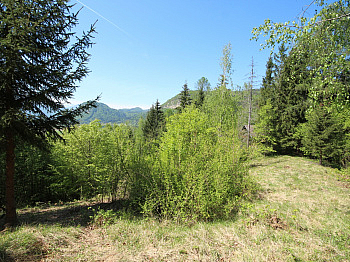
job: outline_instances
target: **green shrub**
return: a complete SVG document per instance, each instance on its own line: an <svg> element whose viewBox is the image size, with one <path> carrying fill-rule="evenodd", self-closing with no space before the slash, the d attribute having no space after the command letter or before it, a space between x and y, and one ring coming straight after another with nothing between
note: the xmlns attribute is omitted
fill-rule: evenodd
<svg viewBox="0 0 350 262"><path fill-rule="evenodd" d="M156 215L164 218L182 221L201 220L210 220L218 218L229 218L237 212L240 199L244 191L247 178L247 170L240 159L241 151L234 135L230 132L224 133L211 124L208 115L197 109L192 108L184 110L181 114L177 114L167 119L167 129L160 141L156 160L153 164L149 180L151 181L148 196L143 206L143 212L147 215Z"/></svg>

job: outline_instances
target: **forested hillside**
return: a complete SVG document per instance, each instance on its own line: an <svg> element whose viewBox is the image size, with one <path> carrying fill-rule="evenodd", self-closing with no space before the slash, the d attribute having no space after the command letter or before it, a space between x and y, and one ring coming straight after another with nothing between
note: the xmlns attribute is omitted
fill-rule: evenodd
<svg viewBox="0 0 350 262"><path fill-rule="evenodd" d="M119 124L128 122L133 125L137 125L138 121L139 121L140 117L147 115L147 111L140 108L124 109L115 109L111 108L105 104L101 103L96 103L96 107L91 109L86 113L76 119L82 124L87 124L97 119L104 123L114 123Z"/></svg>
<svg viewBox="0 0 350 262"><path fill-rule="evenodd" d="M137 125L141 117L145 117L148 111L140 108L122 109L114 109L103 103L97 102L95 107L90 109L88 112L77 118L80 124L88 124L95 120L99 120L105 124L110 123L114 124L129 123L135 126ZM241 90L239 91L232 91L236 97L239 104L243 108L248 109L248 90ZM175 109L180 106L180 102L181 92L173 97L169 99L164 103L160 106L164 109ZM253 89L253 105L252 103L255 121L257 117L259 93L260 95L260 89ZM189 90L191 100L195 101L198 96L199 92L198 90ZM211 92L210 89L207 93Z"/></svg>
<svg viewBox="0 0 350 262"><path fill-rule="evenodd" d="M163 108L166 108L175 109L180 106L180 93L179 93L173 97L169 99L164 103L162 105ZM190 96L192 100L194 100L198 94L198 91L194 90L191 90L190 92Z"/></svg>

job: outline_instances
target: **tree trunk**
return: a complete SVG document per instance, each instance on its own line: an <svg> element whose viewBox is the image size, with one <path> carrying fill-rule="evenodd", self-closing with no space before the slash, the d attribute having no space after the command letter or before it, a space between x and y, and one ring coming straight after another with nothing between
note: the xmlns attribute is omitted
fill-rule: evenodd
<svg viewBox="0 0 350 262"><path fill-rule="evenodd" d="M14 134L9 128L6 132L6 180L5 184L6 188L5 198L6 202L6 207L5 226L14 226L18 223L16 211L15 194L14 184L15 168L15 147Z"/></svg>

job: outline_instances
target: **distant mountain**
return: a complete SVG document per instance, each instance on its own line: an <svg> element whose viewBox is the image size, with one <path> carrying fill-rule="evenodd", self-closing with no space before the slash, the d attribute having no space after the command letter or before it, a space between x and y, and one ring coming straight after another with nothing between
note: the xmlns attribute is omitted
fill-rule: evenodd
<svg viewBox="0 0 350 262"><path fill-rule="evenodd" d="M87 124L91 122L96 119L100 120L103 123L114 123L118 124L122 123L129 122L133 125L137 124L141 116L145 116L148 110L144 110L138 107L130 109L114 109L103 103L97 103L97 107L91 109L88 113L84 114L81 118L78 119L79 123L83 124Z"/></svg>
<svg viewBox="0 0 350 262"><path fill-rule="evenodd" d="M133 125L137 125L141 116L146 117L148 110L144 110L138 107L130 109L114 109L103 103L97 103L97 107L90 110L89 113L85 114L77 120L82 124L86 124L91 122L96 119L100 119L102 123L114 123L118 124L128 122ZM171 98L161 105L163 109L174 109L179 106L180 93L175 96ZM239 102L243 107L247 108L248 104L248 91L234 91L237 97ZM257 105L257 97L259 96L260 90L258 89L253 89L253 114L256 115ZM190 95L193 101L195 101L198 93L198 91L190 90ZM252 117L255 118L255 116Z"/></svg>

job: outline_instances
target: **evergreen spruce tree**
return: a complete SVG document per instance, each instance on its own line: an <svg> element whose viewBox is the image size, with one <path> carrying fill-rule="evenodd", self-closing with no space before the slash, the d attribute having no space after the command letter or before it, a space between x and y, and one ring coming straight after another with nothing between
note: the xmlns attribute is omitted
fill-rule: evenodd
<svg viewBox="0 0 350 262"><path fill-rule="evenodd" d="M191 104L192 102L192 100L190 96L189 89L187 83L185 83L183 87L183 89L180 94L180 105L179 110L181 111Z"/></svg>
<svg viewBox="0 0 350 262"><path fill-rule="evenodd" d="M200 88L198 91L197 101L196 99L195 104L197 108L201 108L204 102L205 96L205 92L204 94L203 88Z"/></svg>
<svg viewBox="0 0 350 262"><path fill-rule="evenodd" d="M267 125L266 128L262 128L264 134L269 136L269 140L274 142L274 149L280 153L295 153L299 151L301 144L301 139L297 136L298 130L298 125L305 122L305 112L307 108L308 90L310 83L310 76L306 61L307 61L307 52L299 47L294 47L287 55L287 50L285 46L281 45L278 52L274 57L274 63L271 58L267 61L266 75L264 79L259 103L261 108L261 112L260 116ZM269 114L271 115L265 116L262 114ZM263 108L266 104L268 108Z"/></svg>
<svg viewBox="0 0 350 262"><path fill-rule="evenodd" d="M264 147L264 151L274 151L274 146L276 145L277 133L276 135L277 115L275 111L276 90L276 86L275 86L277 66L274 62L273 56L270 56L267 62L266 67L266 72L262 82L262 86L260 90L260 95L258 103L259 109L258 116L258 120L255 129L256 135L255 139ZM285 52L282 48L281 53Z"/></svg>
<svg viewBox="0 0 350 262"><path fill-rule="evenodd" d="M307 50L303 50L303 47L298 47L293 48L288 56L285 60L280 71L277 83L278 90L277 94L279 95L275 104L277 106L278 120L279 118L277 131L279 135L279 139L277 140L282 151L286 153L298 153L301 145L301 140L296 136L298 125L306 122L305 113L308 107L308 92L311 80L309 70L307 64Z"/></svg>
<svg viewBox="0 0 350 262"><path fill-rule="evenodd" d="M269 99L271 101L272 97L273 99L274 85L274 79L275 81L274 75L274 71L275 65L273 61L273 58L270 56L267 62L266 67L266 71L265 76L262 81L262 86L260 90L260 93L259 106L262 106L266 104Z"/></svg>
<svg viewBox="0 0 350 262"><path fill-rule="evenodd" d="M196 107L199 108L203 105L205 97L205 92L208 92L210 89L210 84L207 78L203 77L202 78L198 80L196 84L197 86L198 93L197 96L195 103Z"/></svg>
<svg viewBox="0 0 350 262"><path fill-rule="evenodd" d="M152 105L148 113L144 124L142 129L143 131L144 137L149 141L158 139L162 131L164 131L165 125L165 120L164 113L158 100L157 100L155 104L156 105Z"/></svg>
<svg viewBox="0 0 350 262"><path fill-rule="evenodd" d="M17 220L14 187L15 163L15 148L19 138L37 145L42 145L48 136L56 139L61 137L59 131L76 123L76 117L86 111L96 102L90 101L74 109L66 110L63 105L72 97L77 87L76 83L82 80L89 73L86 64L90 58L87 50L92 44L91 40L94 30L93 25L88 32L79 37L72 31L78 22L76 14L72 14L68 0L43 0L39 1L29 0L25 1L3 0L0 5L0 135L3 139L6 156L6 214L5 223L9 226L16 224Z"/></svg>
<svg viewBox="0 0 350 262"><path fill-rule="evenodd" d="M303 135L302 139L303 147L304 152L319 159L319 164L323 165L325 160L330 159L334 163L336 159L340 159L343 152L344 152L345 140L344 135L345 137L344 127L342 123L339 118L340 115L334 111L330 111L327 107L322 104L308 113L307 118L307 122L302 125L301 131Z"/></svg>

